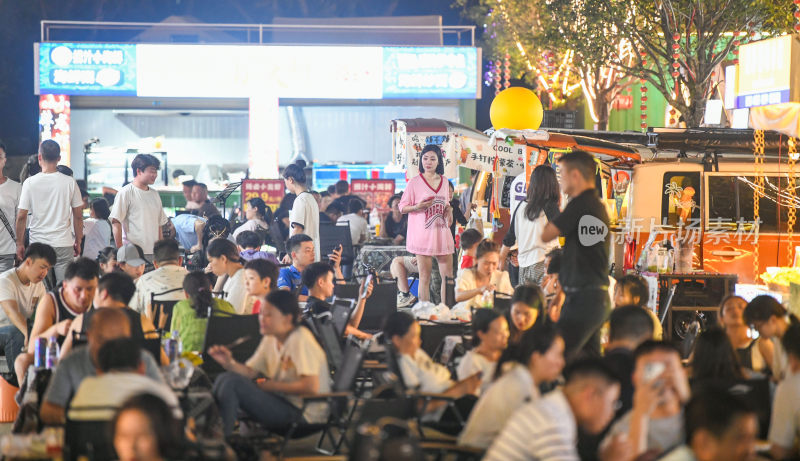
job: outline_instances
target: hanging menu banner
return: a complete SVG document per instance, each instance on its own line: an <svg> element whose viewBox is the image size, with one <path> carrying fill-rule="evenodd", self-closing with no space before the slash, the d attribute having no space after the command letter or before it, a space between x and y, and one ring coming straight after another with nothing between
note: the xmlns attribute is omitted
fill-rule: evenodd
<svg viewBox="0 0 800 461"><path fill-rule="evenodd" d="M388 203L390 198L395 192L395 179L352 179L350 188L352 193L366 200L368 209L377 208L384 211L389 210Z"/></svg>
<svg viewBox="0 0 800 461"><path fill-rule="evenodd" d="M246 179L242 181L242 200L246 208L249 200L253 198L261 198L265 203L269 207L274 211L279 205L285 194L285 185L283 179Z"/></svg>

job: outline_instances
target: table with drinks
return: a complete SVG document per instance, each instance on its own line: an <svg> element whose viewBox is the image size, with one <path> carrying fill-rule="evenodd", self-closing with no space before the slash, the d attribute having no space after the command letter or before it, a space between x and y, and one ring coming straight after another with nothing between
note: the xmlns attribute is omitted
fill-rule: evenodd
<svg viewBox="0 0 800 461"><path fill-rule="evenodd" d="M354 266L355 270L354 273L365 273L369 267L379 273L385 271L389 271L392 260L396 257L401 256L412 256L407 250L405 245L392 245L388 244L384 245L377 244L372 241L362 246L355 260Z"/></svg>

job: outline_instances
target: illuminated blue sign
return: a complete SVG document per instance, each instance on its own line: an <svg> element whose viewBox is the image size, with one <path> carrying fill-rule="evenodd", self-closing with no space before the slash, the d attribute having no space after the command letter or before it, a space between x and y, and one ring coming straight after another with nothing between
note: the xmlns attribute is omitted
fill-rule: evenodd
<svg viewBox="0 0 800 461"><path fill-rule="evenodd" d="M39 45L38 68L38 86L39 94L66 94L136 96L137 92L136 73L136 46L131 44L79 44L43 43Z"/></svg>
<svg viewBox="0 0 800 461"><path fill-rule="evenodd" d="M145 97L247 98L265 90L263 82L272 82L271 91L280 98L337 99L380 99L403 98L448 99L473 99L479 96L479 56L477 47L374 47L209 45L53 43L40 43L38 47L37 94L136 96Z"/></svg>
<svg viewBox="0 0 800 461"><path fill-rule="evenodd" d="M463 47L384 47L383 52L383 98L475 98L478 91L478 61L477 48Z"/></svg>

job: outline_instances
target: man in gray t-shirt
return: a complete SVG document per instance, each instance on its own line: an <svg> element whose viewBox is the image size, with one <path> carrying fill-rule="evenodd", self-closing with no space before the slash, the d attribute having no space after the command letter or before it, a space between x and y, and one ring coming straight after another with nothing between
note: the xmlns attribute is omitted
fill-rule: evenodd
<svg viewBox="0 0 800 461"><path fill-rule="evenodd" d="M97 354L101 346L110 340L123 337L131 337L130 324L127 316L121 309L101 308L95 312L88 330L88 345L76 348L59 362L45 393L40 413L42 421L46 424L65 424L65 411L70 401L84 378L96 375ZM148 353L142 350L142 358L146 371L146 375L162 383L164 382L155 359Z"/></svg>

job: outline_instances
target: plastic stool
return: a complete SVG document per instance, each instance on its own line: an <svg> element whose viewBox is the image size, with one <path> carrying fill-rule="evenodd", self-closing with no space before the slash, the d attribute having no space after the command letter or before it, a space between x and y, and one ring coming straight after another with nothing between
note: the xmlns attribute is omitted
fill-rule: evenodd
<svg viewBox="0 0 800 461"><path fill-rule="evenodd" d="M15 395L19 389L11 385L4 379L0 377L0 423L7 423L14 422L19 412L19 407L15 400Z"/></svg>

